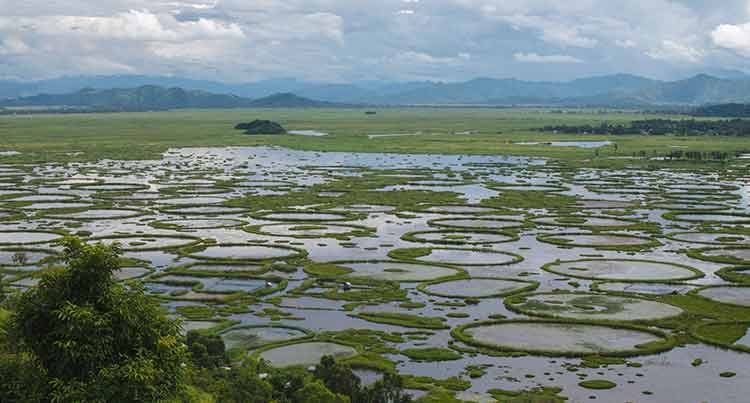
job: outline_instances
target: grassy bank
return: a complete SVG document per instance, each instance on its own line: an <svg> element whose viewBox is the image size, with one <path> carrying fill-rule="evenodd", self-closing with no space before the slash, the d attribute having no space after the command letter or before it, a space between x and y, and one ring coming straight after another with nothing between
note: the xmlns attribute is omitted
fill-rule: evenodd
<svg viewBox="0 0 750 403"><path fill-rule="evenodd" d="M611 160L606 157L626 157L643 152L648 156L667 153L676 149L686 151L732 151L750 149L750 138L647 136L569 135L537 133L534 129L547 125L568 124L624 123L638 119L671 117L628 113L602 113L587 111L566 114L534 109L405 108L378 110L377 115L365 115L362 109L187 110L167 112L58 115L0 116L0 137L3 141L0 151L17 150L21 155L0 157L0 161L30 162L34 161L97 160L103 158L134 159L154 159L170 147L277 145L295 149L326 151L509 155L540 156L570 160L598 159L612 164L633 162L626 160ZM277 120L289 130L315 130L331 134L325 138L294 135L268 136L247 136L232 128L236 123L250 121L257 118ZM618 147L607 146L597 149L513 144L519 142L573 141L614 141ZM369 138L373 134L398 136Z"/></svg>

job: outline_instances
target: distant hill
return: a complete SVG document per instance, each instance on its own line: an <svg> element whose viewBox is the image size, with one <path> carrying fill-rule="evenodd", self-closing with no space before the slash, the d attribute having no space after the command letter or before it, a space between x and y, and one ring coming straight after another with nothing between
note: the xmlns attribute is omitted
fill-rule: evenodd
<svg viewBox="0 0 750 403"><path fill-rule="evenodd" d="M336 107L336 104L308 99L291 94L278 94L254 100L233 95L218 94L197 90L187 90L180 88L167 88L150 85L133 88L103 89L93 89L89 88L66 94L43 94L0 101L0 107L34 107L38 108L49 107L62 107L80 110L101 111L145 111L196 108L264 108L283 107L287 108L310 107Z"/></svg>
<svg viewBox="0 0 750 403"><path fill-rule="evenodd" d="M624 95L647 104L665 104L698 105L734 102L741 102L750 101L750 80L734 80L722 79L703 74L684 80L663 83Z"/></svg>
<svg viewBox="0 0 750 403"><path fill-rule="evenodd" d="M310 98L301 97L291 93L281 93L272 95L262 98L250 101L246 106L256 108L314 108L337 107L347 106L347 105L309 99Z"/></svg>
<svg viewBox="0 0 750 403"><path fill-rule="evenodd" d="M554 100L590 96L618 91L633 91L647 88L659 82L636 76L624 75L616 75L581 79L568 82L537 82L507 79L479 78L465 82L451 83L435 83L404 92L389 95L373 103L383 103L388 102L402 104L493 104L506 99L520 99L527 98L541 100L549 99Z"/></svg>

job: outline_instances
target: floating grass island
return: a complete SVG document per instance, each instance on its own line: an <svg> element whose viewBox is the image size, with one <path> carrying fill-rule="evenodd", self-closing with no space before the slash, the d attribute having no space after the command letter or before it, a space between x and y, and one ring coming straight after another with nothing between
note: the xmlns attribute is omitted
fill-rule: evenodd
<svg viewBox="0 0 750 403"><path fill-rule="evenodd" d="M620 324L602 324L590 321L556 320L505 320L503 321L477 322L460 326L452 331L453 337L462 342L479 348L511 353L515 352L554 357L583 357L593 355L625 357L654 354L669 350L674 347L676 341L665 333L650 328Z"/></svg>
<svg viewBox="0 0 750 403"><path fill-rule="evenodd" d="M628 282L673 282L690 280L703 277L704 273L692 267L680 264L647 260L629 259L606 259L595 258L591 259L581 259L569 261L557 261L543 265L543 270L560 275L583 279Z"/></svg>

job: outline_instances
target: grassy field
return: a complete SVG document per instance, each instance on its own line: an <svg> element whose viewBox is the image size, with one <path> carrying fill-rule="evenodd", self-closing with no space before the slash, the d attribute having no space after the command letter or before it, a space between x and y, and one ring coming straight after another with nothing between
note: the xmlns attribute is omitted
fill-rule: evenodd
<svg viewBox="0 0 750 403"><path fill-rule="evenodd" d="M750 138L710 137L567 135L540 133L533 130L546 125L619 122L658 117L671 117L628 113L584 111L561 114L549 110L517 109L406 108L377 110L377 115L367 115L360 109L187 110L167 112L63 115L0 116L0 151L19 151L22 155L0 157L0 161L24 162L94 160L105 158L128 159L154 159L171 147L276 145L303 150L372 152L474 154L542 156L573 161L593 159L615 163L609 156L630 156L634 153L646 152L648 156L667 153L676 149L695 151L723 151L750 150ZM255 119L277 120L289 130L316 130L329 133L325 138L294 135L270 136L247 136L233 129L234 124ZM609 140L617 143L617 147L607 146L597 150L578 148L512 144L521 141L571 141ZM368 138L371 134L409 134L409 136ZM474 134L459 134L466 131L479 132Z"/></svg>

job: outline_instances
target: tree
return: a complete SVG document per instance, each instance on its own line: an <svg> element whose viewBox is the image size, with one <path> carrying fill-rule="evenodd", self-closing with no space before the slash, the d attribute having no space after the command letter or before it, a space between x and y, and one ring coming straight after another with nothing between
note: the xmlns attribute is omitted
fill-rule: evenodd
<svg viewBox="0 0 750 403"><path fill-rule="evenodd" d="M200 367L205 368L216 368L228 364L228 360L226 354L226 348L223 339L217 335L204 335L197 331L190 331L187 335L187 346L195 364Z"/></svg>
<svg viewBox="0 0 750 403"><path fill-rule="evenodd" d="M296 403L348 403L350 402L349 398L332 392L325 387L320 380L308 383L296 393Z"/></svg>
<svg viewBox="0 0 750 403"><path fill-rule="evenodd" d="M355 400L361 388L361 380L354 374L349 366L345 364L337 363L332 356L326 356L321 359L320 364L315 368L314 375L317 379L321 380L326 387L332 392L348 396L351 400Z"/></svg>
<svg viewBox="0 0 750 403"><path fill-rule="evenodd" d="M217 382L212 388L216 397L218 402L229 403L266 403L272 401L272 396L273 390L272 385L260 378L254 366L248 365L243 365L242 367L233 369L226 372L226 378Z"/></svg>
<svg viewBox="0 0 750 403"><path fill-rule="evenodd" d="M43 273L38 286L21 295L15 303L15 311L10 321L9 331L20 353L27 353L39 366L51 390L51 401L108 402L153 402L171 396L180 384L183 364L187 356L185 347L180 341L180 323L168 319L160 307L146 296L143 289L136 286L126 287L116 282L113 272L119 269L119 246L89 245L76 238L66 238L63 257L68 267L64 269L52 269Z"/></svg>
<svg viewBox="0 0 750 403"><path fill-rule="evenodd" d="M368 388L365 388L359 402L364 403L411 403L413 398L404 392L404 387L402 378L396 374L390 373L385 373L383 378Z"/></svg>

